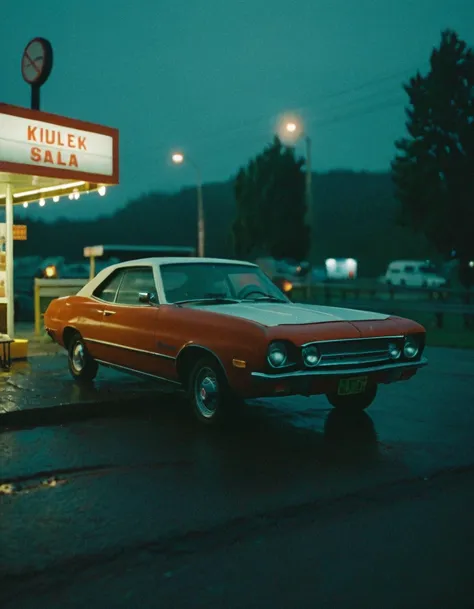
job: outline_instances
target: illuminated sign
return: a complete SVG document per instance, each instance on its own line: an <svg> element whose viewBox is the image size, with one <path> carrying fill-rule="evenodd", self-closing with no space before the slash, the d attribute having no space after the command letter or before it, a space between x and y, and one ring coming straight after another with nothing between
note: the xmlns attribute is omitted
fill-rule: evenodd
<svg viewBox="0 0 474 609"><path fill-rule="evenodd" d="M13 225L13 239L19 241L26 241L27 239L27 226L25 225Z"/></svg>
<svg viewBox="0 0 474 609"><path fill-rule="evenodd" d="M99 257L103 255L104 251L104 249L102 245L100 246L93 246L85 247L83 251L84 258L85 257Z"/></svg>
<svg viewBox="0 0 474 609"><path fill-rule="evenodd" d="M118 183L118 131L112 129L44 113L0 104L0 171L46 176L56 178L83 178L92 182Z"/></svg>

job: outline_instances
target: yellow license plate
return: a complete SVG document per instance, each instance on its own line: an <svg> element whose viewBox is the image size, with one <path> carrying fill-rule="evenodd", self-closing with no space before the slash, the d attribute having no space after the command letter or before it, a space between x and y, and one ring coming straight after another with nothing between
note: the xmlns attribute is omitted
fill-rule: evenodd
<svg viewBox="0 0 474 609"><path fill-rule="evenodd" d="M368 377L353 377L340 380L338 386L338 395L350 395L362 393L366 390L367 385Z"/></svg>

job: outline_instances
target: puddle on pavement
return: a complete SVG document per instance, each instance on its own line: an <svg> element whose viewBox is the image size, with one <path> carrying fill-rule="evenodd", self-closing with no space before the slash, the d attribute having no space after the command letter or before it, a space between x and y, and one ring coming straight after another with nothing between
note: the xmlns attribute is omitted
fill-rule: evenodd
<svg viewBox="0 0 474 609"><path fill-rule="evenodd" d="M46 478L42 480L19 483L4 483L0 485L0 496L5 495L9 496L29 493L35 491L50 489L52 489L65 484L69 481L66 479L50 478Z"/></svg>

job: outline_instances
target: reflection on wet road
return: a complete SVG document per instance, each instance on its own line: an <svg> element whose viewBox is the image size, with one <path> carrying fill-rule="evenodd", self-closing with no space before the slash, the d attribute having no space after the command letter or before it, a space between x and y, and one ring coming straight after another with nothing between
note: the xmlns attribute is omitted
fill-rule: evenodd
<svg viewBox="0 0 474 609"><path fill-rule="evenodd" d="M110 406L89 420L33 429L5 432L0 435L1 483L9 486L2 498L0 573L8 573L10 584L27 578L31 586L68 583L86 565L98 568L117 558L128 560L151 548L168 556L197 551L201 539L218 539L229 529L249 532L291 514L316 513L322 506L345 501L364 493L397 493L414 480L424 480L450 470L469 470L474 463L473 427L474 423L474 354L440 349L429 352L431 365L410 382L382 388L375 404L366 413L344 416L329 408L325 398L287 398L251 403L232 424L222 429L210 429L193 422L182 399L160 394L153 401L141 399L112 416ZM12 600L12 590L5 584L2 591Z"/></svg>

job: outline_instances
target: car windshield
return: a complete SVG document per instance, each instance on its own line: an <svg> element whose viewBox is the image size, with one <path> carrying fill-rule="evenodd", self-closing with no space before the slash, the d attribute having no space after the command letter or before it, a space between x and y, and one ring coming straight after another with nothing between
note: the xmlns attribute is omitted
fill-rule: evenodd
<svg viewBox="0 0 474 609"><path fill-rule="evenodd" d="M189 302L212 303L219 302L224 304L243 300L250 301L267 301L289 302L283 294L259 268L240 264L212 263L208 262L198 263L186 263L182 263L161 265L161 273L166 300L169 303L184 303Z"/></svg>

